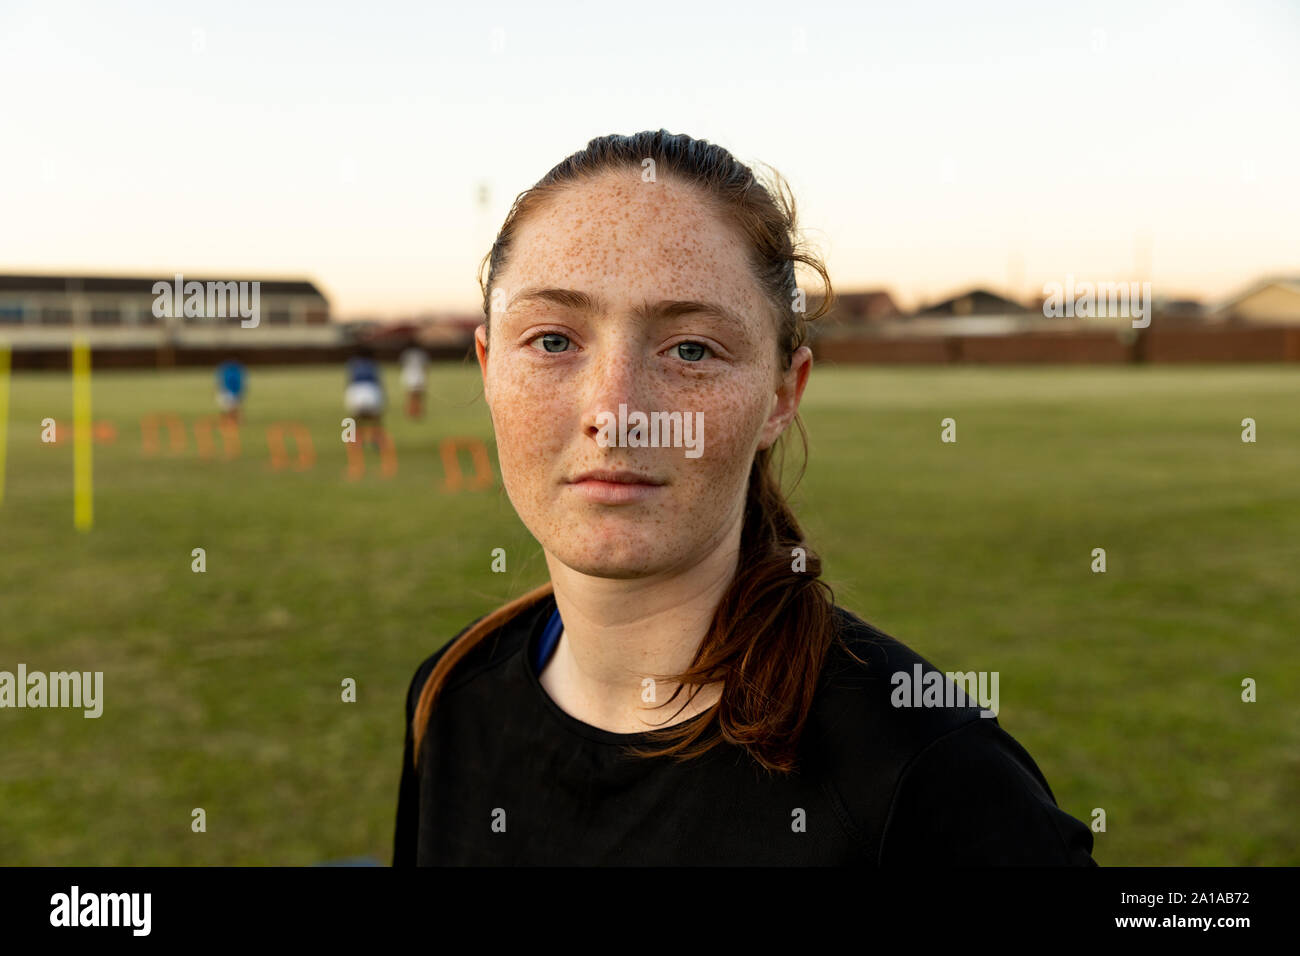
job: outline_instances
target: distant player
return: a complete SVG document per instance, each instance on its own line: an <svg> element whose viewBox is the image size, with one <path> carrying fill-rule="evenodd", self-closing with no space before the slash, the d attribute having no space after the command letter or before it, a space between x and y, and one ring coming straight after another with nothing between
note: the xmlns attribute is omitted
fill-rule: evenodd
<svg viewBox="0 0 1300 956"><path fill-rule="evenodd" d="M424 350L415 345L404 350L400 357L402 382L407 392L407 414L411 419L422 418L424 394L426 389L426 369L428 357Z"/></svg>
<svg viewBox="0 0 1300 956"><path fill-rule="evenodd" d="M378 435L382 430L382 417L385 405L385 397L380 370L374 359L372 350L363 346L348 361L346 367L347 382L344 395L344 402L348 414L356 420L358 427L358 440L363 444L378 443Z"/></svg>
<svg viewBox="0 0 1300 956"><path fill-rule="evenodd" d="M221 363L216 372L217 389L216 397L222 421L237 425L240 418L240 411L245 389L245 370L243 364L233 359Z"/></svg>

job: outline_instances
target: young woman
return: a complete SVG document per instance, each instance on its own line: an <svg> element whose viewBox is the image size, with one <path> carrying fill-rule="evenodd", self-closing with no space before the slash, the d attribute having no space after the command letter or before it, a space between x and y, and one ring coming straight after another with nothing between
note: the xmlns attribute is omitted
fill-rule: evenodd
<svg viewBox="0 0 1300 956"><path fill-rule="evenodd" d="M385 397L380 369L376 363L373 350L367 346L359 346L347 361L345 368L346 382L344 394L344 405L348 415L357 422L357 440L361 445L378 444L378 434L382 429L382 417L385 405Z"/></svg>
<svg viewBox="0 0 1300 956"><path fill-rule="evenodd" d="M936 670L905 646L837 605L779 485L772 447L794 422L811 366L805 326L832 302L825 268L797 243L794 201L778 175L770 188L720 146L663 131L595 139L517 198L488 256L476 348L508 499L544 551L550 582L475 621L419 667L410 686L393 864L1092 864L1090 828L1060 810L1032 758L976 704L903 707L895 675L920 677ZM828 292L818 313L805 318L793 268L798 262L817 271Z"/></svg>
<svg viewBox="0 0 1300 956"><path fill-rule="evenodd" d="M423 417L423 405L427 376L426 369L428 357L422 348L412 345L403 350L399 359L401 370L401 380L407 392L407 414L410 419L417 419Z"/></svg>
<svg viewBox="0 0 1300 956"><path fill-rule="evenodd" d="M243 364L232 358L223 362L218 368L216 374L217 387L216 396L222 422L237 425L240 420L240 412L245 391L245 370Z"/></svg>

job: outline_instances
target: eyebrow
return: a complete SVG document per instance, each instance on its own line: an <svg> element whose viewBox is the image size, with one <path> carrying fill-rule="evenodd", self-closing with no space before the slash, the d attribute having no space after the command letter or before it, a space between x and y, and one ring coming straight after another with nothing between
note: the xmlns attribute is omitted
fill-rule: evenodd
<svg viewBox="0 0 1300 956"><path fill-rule="evenodd" d="M748 335L746 323L734 312L718 304L697 300L662 300L652 304L644 304L633 309L633 315L642 319L669 319L688 314L702 314L709 315L735 325L742 334ZM585 312L598 311L603 304L601 300L583 291L557 288L528 287L513 296L506 307L506 312L515 305L533 301L542 301Z"/></svg>

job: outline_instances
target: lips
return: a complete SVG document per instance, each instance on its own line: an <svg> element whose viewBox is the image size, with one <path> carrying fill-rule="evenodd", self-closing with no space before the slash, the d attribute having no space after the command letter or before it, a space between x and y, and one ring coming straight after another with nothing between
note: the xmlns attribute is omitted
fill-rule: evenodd
<svg viewBox="0 0 1300 956"><path fill-rule="evenodd" d="M588 481L594 481L624 484L662 485L667 482L642 473L626 470L616 470L601 469L584 472L569 482L578 483Z"/></svg>
<svg viewBox="0 0 1300 956"><path fill-rule="evenodd" d="M597 469L582 473L566 484L570 491L591 505L602 506L624 506L650 503L658 497L660 488L667 482L636 471L621 469Z"/></svg>

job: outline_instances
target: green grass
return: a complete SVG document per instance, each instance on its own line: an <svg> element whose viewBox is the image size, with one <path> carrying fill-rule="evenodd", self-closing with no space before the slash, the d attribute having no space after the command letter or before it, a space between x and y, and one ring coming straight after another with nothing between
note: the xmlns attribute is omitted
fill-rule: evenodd
<svg viewBox="0 0 1300 956"><path fill-rule="evenodd" d="M70 377L64 372L12 376L6 492L0 515L0 669L104 671L105 716L89 721L73 710L0 710L0 864L304 864L365 854L389 861L406 690L416 664L474 617L544 579L546 564L501 491L445 492L438 443L451 436L492 437L475 366L434 369L426 422L389 415L400 457L398 475L347 482L340 438L341 369L253 369L240 458L200 461L191 429L185 453L142 457L139 417L172 410L188 423L213 411L209 371L95 373L94 416L118 426L117 443L95 446L95 530L73 530ZM933 369L818 368L803 400L811 460L793 501L841 602L946 670L998 670L1002 725L1034 755L1063 807L1086 822L1102 807L1108 820L1094 853L1101 864L1300 864L1300 648L1300 369L1266 367ZM272 471L262 428L277 419L308 424L318 460L308 471ZM56 446L39 442L41 418L67 429ZM488 572L493 547L510 554L508 574ZM958 443L940 443L940 419L956 419ZM1258 443L1240 442L1240 420L1257 419ZM1094 547L1107 549L1107 573L1089 571ZM1240 701L1242 678L1258 681L1258 702ZM206 809L207 833L190 832L193 807ZM344 677L357 680L357 703L339 700ZM194 547L206 548L207 573L190 571Z"/></svg>

